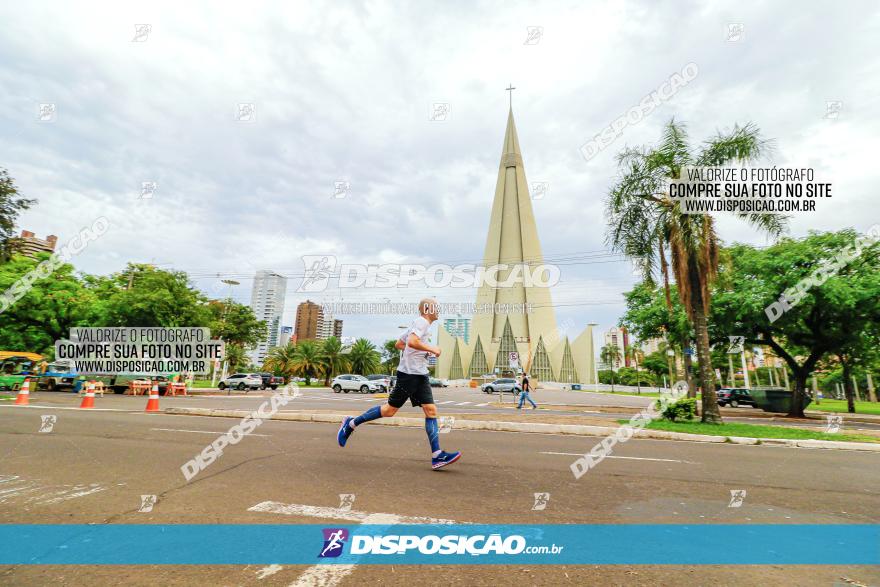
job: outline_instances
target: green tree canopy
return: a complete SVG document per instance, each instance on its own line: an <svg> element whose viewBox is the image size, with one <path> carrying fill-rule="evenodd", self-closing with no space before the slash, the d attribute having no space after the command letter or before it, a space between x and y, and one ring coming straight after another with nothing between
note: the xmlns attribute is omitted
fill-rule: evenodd
<svg viewBox="0 0 880 587"><path fill-rule="evenodd" d="M783 239L771 247L760 249L747 245L736 245L730 248L729 278L715 292L710 323L712 340L725 344L730 336L744 336L747 343L767 345L788 364L795 378L795 396L790 415L802 417L807 378L823 355L852 352L860 337L875 337L880 323L880 255L877 244L863 246L856 256L851 249L859 236L853 229L822 233L813 232L803 239ZM784 291L794 295L793 287L809 278L818 268L824 268L826 279L803 290L786 311L783 306L767 307L778 302ZM843 260L846 256L850 260L833 268L834 259Z"/></svg>

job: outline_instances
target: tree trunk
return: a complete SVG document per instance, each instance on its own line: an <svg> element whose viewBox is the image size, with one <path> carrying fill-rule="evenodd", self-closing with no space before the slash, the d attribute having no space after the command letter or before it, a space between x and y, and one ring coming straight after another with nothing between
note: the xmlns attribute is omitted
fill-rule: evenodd
<svg viewBox="0 0 880 587"><path fill-rule="evenodd" d="M847 409L848 413L856 413L854 402L854 389L852 379L852 370L851 366L844 356L838 355L843 371L843 383L847 404Z"/></svg>
<svg viewBox="0 0 880 587"><path fill-rule="evenodd" d="M793 370L795 379L795 391L792 397L792 407L788 415L790 417L795 417L804 418L804 399L806 395L806 384L809 371L805 369L799 368ZM793 414L796 401L797 403L797 414Z"/></svg>
<svg viewBox="0 0 880 587"><path fill-rule="evenodd" d="M688 392L687 396L690 398L696 398L696 386L693 380L692 373L692 362L691 355L687 352L690 347L690 341L688 341L686 336L682 336L681 342L682 346L684 371L685 371L684 375L688 385Z"/></svg>
<svg viewBox="0 0 880 587"><path fill-rule="evenodd" d="M711 370L711 357L706 316L702 306L702 302L700 299L698 304L694 307L694 326L696 337L699 377L702 390L702 412L701 421L711 423L722 423L721 417ZM689 397L696 397L691 395L689 391Z"/></svg>

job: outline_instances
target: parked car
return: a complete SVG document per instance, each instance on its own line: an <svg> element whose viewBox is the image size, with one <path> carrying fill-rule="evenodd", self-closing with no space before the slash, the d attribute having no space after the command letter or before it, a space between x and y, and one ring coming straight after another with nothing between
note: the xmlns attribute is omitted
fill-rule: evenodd
<svg viewBox="0 0 880 587"><path fill-rule="evenodd" d="M432 377L429 380L431 387L448 387L448 383L446 380Z"/></svg>
<svg viewBox="0 0 880 587"><path fill-rule="evenodd" d="M380 383L372 381L362 375L347 374L340 375L333 379L331 386L334 392L338 393L342 392L347 393L351 391L358 391L361 393L374 393L381 391L382 387Z"/></svg>
<svg viewBox="0 0 880 587"><path fill-rule="evenodd" d="M518 394L521 392L521 388L515 379L509 378L501 378L481 385L480 388L484 393L505 392Z"/></svg>
<svg viewBox="0 0 880 587"><path fill-rule="evenodd" d="M55 391L63 389L73 389L75 380L78 375L74 367L70 362L60 362L50 363L46 366L46 370L41 374L38 381L38 385L50 391Z"/></svg>
<svg viewBox="0 0 880 587"><path fill-rule="evenodd" d="M222 390L227 388L248 391L262 388L263 384L263 380L259 373L236 373L220 381L218 388Z"/></svg>
<svg viewBox="0 0 880 587"><path fill-rule="evenodd" d="M757 403L751 395L748 389L742 388L722 388L717 391L717 401L720 406L728 406L735 408L741 405L745 405L757 407Z"/></svg>
<svg viewBox="0 0 880 587"><path fill-rule="evenodd" d="M382 392L388 392L391 388L391 377L387 375L374 374L372 375L368 375L367 378L369 380L380 385Z"/></svg>
<svg viewBox="0 0 880 587"><path fill-rule="evenodd" d="M283 377L275 376L270 373L258 373L262 381L261 389L271 388L272 390L276 390L279 386L284 385L285 382Z"/></svg>

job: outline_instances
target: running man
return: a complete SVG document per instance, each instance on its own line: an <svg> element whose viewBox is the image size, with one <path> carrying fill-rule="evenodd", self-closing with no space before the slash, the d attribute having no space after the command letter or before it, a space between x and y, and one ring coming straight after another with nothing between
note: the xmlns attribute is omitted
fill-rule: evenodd
<svg viewBox="0 0 880 587"><path fill-rule="evenodd" d="M428 374L428 355L440 356L441 348L431 345L428 336L429 326L439 318L439 307L435 299L426 298L419 302L419 316L397 341L396 346L401 352L400 362L397 373L396 385L389 395L387 404L373 407L357 417L345 416L337 435L339 446L344 447L356 428L362 424L383 417L392 417L409 399L413 407L421 406L425 415L425 427L432 453L432 469L437 470L457 461L461 455L460 451L449 453L440 449L437 410L433 397Z"/></svg>
<svg viewBox="0 0 880 587"><path fill-rule="evenodd" d="M531 398L529 394L530 390L530 383L527 375L524 374L522 378L522 390L520 396L520 400L517 409L521 409L527 399L532 406L532 409L536 409L537 407L535 403Z"/></svg>

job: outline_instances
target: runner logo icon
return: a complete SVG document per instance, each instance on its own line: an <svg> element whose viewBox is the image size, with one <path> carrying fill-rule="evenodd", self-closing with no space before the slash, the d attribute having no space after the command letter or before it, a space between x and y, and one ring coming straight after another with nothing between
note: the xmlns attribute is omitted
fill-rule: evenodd
<svg viewBox="0 0 880 587"><path fill-rule="evenodd" d="M331 558L340 556L343 551L344 544L348 540L349 534L348 530L343 528L326 528L322 530L324 536L323 547L318 558Z"/></svg>

